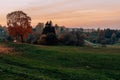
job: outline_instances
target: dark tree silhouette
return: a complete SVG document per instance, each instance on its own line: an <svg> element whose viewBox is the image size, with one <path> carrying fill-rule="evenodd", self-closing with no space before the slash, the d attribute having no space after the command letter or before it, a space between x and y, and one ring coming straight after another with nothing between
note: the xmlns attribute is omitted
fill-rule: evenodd
<svg viewBox="0 0 120 80"><path fill-rule="evenodd" d="M55 29L55 27L53 27L52 21L47 21L47 22L44 29L43 28L43 33L41 34L46 35L46 44L49 45L53 45L57 44L57 39Z"/></svg>
<svg viewBox="0 0 120 80"><path fill-rule="evenodd" d="M46 41L47 45L56 45L58 41L56 35L52 33L48 33L46 37Z"/></svg>
<svg viewBox="0 0 120 80"><path fill-rule="evenodd" d="M14 11L16 12L9 13L7 16L7 23L8 27L9 35L16 38L16 40L20 40L22 43L24 40L24 38L27 38L29 33L32 33L31 20L32 19L28 16L27 15L27 14L21 11Z"/></svg>
<svg viewBox="0 0 120 80"><path fill-rule="evenodd" d="M48 23L48 20L46 24L44 30L43 28L43 33L41 34L46 34L51 33L56 34L55 31L55 29L52 24L52 21L49 21Z"/></svg>

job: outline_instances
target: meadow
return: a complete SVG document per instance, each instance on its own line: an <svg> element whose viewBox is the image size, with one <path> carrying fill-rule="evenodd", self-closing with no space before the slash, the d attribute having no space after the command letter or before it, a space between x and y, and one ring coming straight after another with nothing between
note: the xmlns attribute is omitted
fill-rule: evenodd
<svg viewBox="0 0 120 80"><path fill-rule="evenodd" d="M114 47L84 47L64 46L47 46L37 45L25 44L21 44L5 42L0 42L0 44L12 49L12 50L6 53L4 50L4 52L0 52L0 80L120 80L120 48Z"/></svg>

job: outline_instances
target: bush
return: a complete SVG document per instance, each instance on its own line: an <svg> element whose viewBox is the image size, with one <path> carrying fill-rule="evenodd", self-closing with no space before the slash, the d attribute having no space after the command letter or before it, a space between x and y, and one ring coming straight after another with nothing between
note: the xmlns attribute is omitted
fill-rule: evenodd
<svg viewBox="0 0 120 80"><path fill-rule="evenodd" d="M66 33L59 35L59 37L58 38L60 43L66 45L76 45L76 40L74 39L76 39L74 35L71 33Z"/></svg>
<svg viewBox="0 0 120 80"><path fill-rule="evenodd" d="M39 41L38 39L38 44L40 44L45 45L46 43L46 38L47 36L43 34L42 36L41 34Z"/></svg>
<svg viewBox="0 0 120 80"><path fill-rule="evenodd" d="M46 44L49 45L56 45L58 42L56 35L53 33L48 33L46 36Z"/></svg>
<svg viewBox="0 0 120 80"><path fill-rule="evenodd" d="M84 44L85 34L84 34L77 32L68 32L70 33L65 33L58 36L58 37L60 44L66 45L77 46L83 46Z"/></svg>
<svg viewBox="0 0 120 80"><path fill-rule="evenodd" d="M34 44L37 44L38 38L39 40L40 35L39 35L35 33L31 34L30 34L26 42Z"/></svg>
<svg viewBox="0 0 120 80"><path fill-rule="evenodd" d="M6 39L7 41L11 41L11 42L15 40L10 36L9 35Z"/></svg>

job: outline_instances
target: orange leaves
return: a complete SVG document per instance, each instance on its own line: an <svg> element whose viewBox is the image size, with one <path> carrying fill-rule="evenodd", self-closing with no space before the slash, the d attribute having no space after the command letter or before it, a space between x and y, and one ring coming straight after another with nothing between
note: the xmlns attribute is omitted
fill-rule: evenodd
<svg viewBox="0 0 120 80"><path fill-rule="evenodd" d="M10 35L12 36L23 35L24 39L25 38L27 37L29 33L32 33L32 27L30 27L24 28L20 26L14 27L9 26L8 29Z"/></svg>
<svg viewBox="0 0 120 80"><path fill-rule="evenodd" d="M32 19L28 16L26 16L28 15L21 11L16 11L14 12L13 12L7 15L7 22L9 34L14 37L21 37L22 35L22 38L27 38L29 33L32 33L31 20Z"/></svg>

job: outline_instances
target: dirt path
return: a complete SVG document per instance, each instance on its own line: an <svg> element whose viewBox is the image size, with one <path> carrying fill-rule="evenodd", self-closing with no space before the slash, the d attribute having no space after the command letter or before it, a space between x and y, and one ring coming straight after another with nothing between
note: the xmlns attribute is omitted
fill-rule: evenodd
<svg viewBox="0 0 120 80"><path fill-rule="evenodd" d="M12 54L13 49L3 45L0 45L0 54Z"/></svg>

